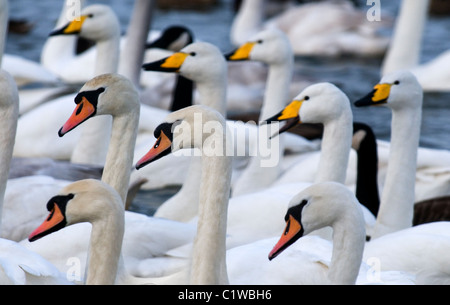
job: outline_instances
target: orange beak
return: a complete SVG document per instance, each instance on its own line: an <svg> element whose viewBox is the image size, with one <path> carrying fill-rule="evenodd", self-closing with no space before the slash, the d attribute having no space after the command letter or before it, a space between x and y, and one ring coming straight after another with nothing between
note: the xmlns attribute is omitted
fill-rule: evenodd
<svg viewBox="0 0 450 305"><path fill-rule="evenodd" d="M286 222L286 227L283 234L280 239L272 250L269 254L269 260L271 260L277 256L302 236L303 232L301 224L290 214L288 219Z"/></svg>
<svg viewBox="0 0 450 305"><path fill-rule="evenodd" d="M52 209L49 215L45 221L36 229L29 235L28 240L31 242L37 240L66 226L66 220L58 205L54 204Z"/></svg>
<svg viewBox="0 0 450 305"><path fill-rule="evenodd" d="M71 116L59 131L58 133L60 137L64 136L65 134L73 129L91 117L95 115L96 109L94 105L84 96L83 96Z"/></svg>
<svg viewBox="0 0 450 305"><path fill-rule="evenodd" d="M136 165L136 169L139 169L154 161L155 161L167 155L171 152L171 148L172 142L169 138L164 132L165 131L161 131L160 135L157 140L155 144L146 155L139 160Z"/></svg>

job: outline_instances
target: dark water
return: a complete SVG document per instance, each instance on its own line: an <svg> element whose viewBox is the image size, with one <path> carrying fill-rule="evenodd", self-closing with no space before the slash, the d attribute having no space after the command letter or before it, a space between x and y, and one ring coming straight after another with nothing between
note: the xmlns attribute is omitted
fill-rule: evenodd
<svg viewBox="0 0 450 305"><path fill-rule="evenodd" d="M310 58L296 58L296 78L303 78L315 81L327 81L332 82L339 86L349 97L353 101L369 92L379 80L379 69L382 59L362 59L348 58L332 59ZM173 24L183 24L191 28L198 39L212 43L219 47L225 53L233 48L229 41L229 29L234 16L232 0L220 0L218 5L206 10L155 10L153 18L152 28L159 30ZM59 15L63 0L43 0L39 1L27 0L15 0L10 2L11 17L31 21L34 25L33 31L26 35L10 34L7 41L6 52L19 55L32 60L39 61L41 49L49 32L53 29L55 22ZM443 149L450 149L450 143L449 139L450 129L449 121L450 115L450 93L434 93L425 95L423 119L420 146ZM425 62L431 59L450 48L450 17L436 17L430 16L424 35L421 61ZM365 122L373 127L378 138L388 140L390 132L390 110L376 107L376 109L354 109L354 120ZM125 33L134 0L97 0L88 3L99 3L111 5L121 20L123 32ZM399 7L400 0L381 0L382 10L382 18L390 18L395 17ZM176 191L172 189L166 191L147 193L141 195L163 200ZM361 7L367 8L365 0L359 0ZM385 34L389 35L392 29L387 29Z"/></svg>

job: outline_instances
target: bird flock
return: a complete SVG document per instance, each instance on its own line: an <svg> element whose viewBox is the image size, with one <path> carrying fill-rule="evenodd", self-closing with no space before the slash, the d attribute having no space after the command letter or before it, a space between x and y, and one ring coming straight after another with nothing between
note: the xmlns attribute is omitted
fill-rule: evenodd
<svg viewBox="0 0 450 305"><path fill-rule="evenodd" d="M80 14L67 19L71 1L63 0L61 14L42 51L41 63L32 63L3 54L0 75L0 234L0 284L129 285L141 284L254 285L379 285L450 284L450 216L449 207L450 181L445 174L450 154L445 151L419 148L424 91L429 90L427 74L439 78L440 89L448 85L441 65L439 74L430 71L435 64L417 67L421 31L416 29L425 25L428 1L402 0L392 39L381 36L362 11L349 1L320 1L292 6L270 20L264 20L266 4L263 0L243 0L230 28L230 40L236 48L225 54L215 45L199 40L187 26L174 25L157 34L149 30L152 0L136 0L127 35L121 36L119 20L111 6L81 2ZM378 83L368 84L374 89L352 102L343 90L329 81L298 85L293 82L295 56L377 56L387 53ZM153 216L128 211L138 190L160 189L173 185L181 186L179 191L160 205ZM386 107L392 113L390 142L377 140L368 124L354 121L352 106L376 113L379 107ZM64 86L33 89L27 92L17 89L25 82L58 80ZM0 25L4 30L0 42L6 44L9 1L0 0ZM78 53L75 48L80 39L88 39L92 46ZM398 42L406 35L409 48ZM255 102L254 91L264 98ZM239 98L231 107L230 96ZM418 201L434 197L433 203ZM317 23L317 11L323 16ZM313 136L305 136L309 127ZM427 218L421 214L430 209Z"/></svg>

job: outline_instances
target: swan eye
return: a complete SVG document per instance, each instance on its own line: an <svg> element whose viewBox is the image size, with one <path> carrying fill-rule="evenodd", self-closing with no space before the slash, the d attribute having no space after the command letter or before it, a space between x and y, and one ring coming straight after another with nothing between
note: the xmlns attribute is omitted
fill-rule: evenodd
<svg viewBox="0 0 450 305"><path fill-rule="evenodd" d="M196 56L196 53L195 52L191 52L190 55L192 56Z"/></svg>
<svg viewBox="0 0 450 305"><path fill-rule="evenodd" d="M304 100L307 101L311 98L309 96L305 96Z"/></svg>
<svg viewBox="0 0 450 305"><path fill-rule="evenodd" d="M92 14L88 14L87 17L89 18L93 18L95 16Z"/></svg>
<svg viewBox="0 0 450 305"><path fill-rule="evenodd" d="M258 44L262 44L263 42L263 40L258 40L257 42Z"/></svg>
<svg viewBox="0 0 450 305"><path fill-rule="evenodd" d="M394 82L394 85L399 85L400 84L400 80L399 82L398 80Z"/></svg>

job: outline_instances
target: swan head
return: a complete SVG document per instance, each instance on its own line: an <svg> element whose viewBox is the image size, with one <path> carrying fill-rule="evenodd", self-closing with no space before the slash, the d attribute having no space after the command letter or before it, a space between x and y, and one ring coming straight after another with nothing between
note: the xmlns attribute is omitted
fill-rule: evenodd
<svg viewBox="0 0 450 305"><path fill-rule="evenodd" d="M225 58L230 61L234 61L253 60L262 62L271 65L291 63L293 59L293 51L290 42L285 33L280 30L273 28L261 32L252 37L250 40L229 54L225 55Z"/></svg>
<svg viewBox="0 0 450 305"><path fill-rule="evenodd" d="M154 131L154 135L157 140L149 152L138 161L136 165L136 169L140 169L150 163L178 150L188 148L196 148L201 149L203 153L207 148L207 144L213 137L218 136L218 139L224 141L226 138L227 129L224 117L217 111L209 107L202 105L194 105L174 112L168 115L163 123L158 126Z"/></svg>
<svg viewBox="0 0 450 305"><path fill-rule="evenodd" d="M79 35L84 38L96 41L106 40L112 37L120 36L120 23L114 11L108 5L90 5L82 10L80 16L75 17L73 20L61 28L57 29L50 33L50 36L61 35Z"/></svg>
<svg viewBox="0 0 450 305"><path fill-rule="evenodd" d="M182 49L181 51L163 59L142 65L145 71L174 72L179 73L189 79L197 83L213 81L226 78L227 68L226 62L220 50L215 46L209 43L203 42L197 42L189 45Z"/></svg>
<svg viewBox="0 0 450 305"><path fill-rule="evenodd" d="M102 181L94 179L85 179L70 184L61 190L58 195L51 198L47 204L47 208L50 213L40 226L29 235L29 241L32 242L72 224L87 222L93 223L111 214L117 215L123 218L124 214L123 203L118 193L111 187Z"/></svg>
<svg viewBox="0 0 450 305"><path fill-rule="evenodd" d="M294 99L291 103L280 112L272 117L264 121L264 123L269 123L285 121L287 122L279 131L277 135L283 133L299 123L321 123L325 124L331 121L339 118L343 116L347 116L351 122L352 118L352 114L348 97L338 88L334 85L330 83L319 83L310 86L305 89L298 95Z"/></svg>
<svg viewBox="0 0 450 305"><path fill-rule="evenodd" d="M153 48L157 48L169 50L174 52L178 52L183 48L190 44L194 42L194 36L191 30L184 26L180 25L174 25L176 26L171 26L165 29L160 37L154 41L145 45L147 49Z"/></svg>
<svg viewBox="0 0 450 305"><path fill-rule="evenodd" d="M76 108L68 120L58 132L59 136L62 137L68 132L81 124L88 119L97 115L106 115L119 116L139 109L139 93L131 81L122 75L116 74L103 74L92 79L84 84L75 98Z"/></svg>
<svg viewBox="0 0 450 305"><path fill-rule="evenodd" d="M333 227L338 223L350 222L350 226L355 221L360 231L364 227L364 219L360 205L353 192L343 185L335 182L321 182L313 185L305 189L290 201L287 212L285 216L286 226L284 231L281 237L269 255L269 260L272 260L301 237L319 229L330 226ZM365 233L366 232L359 232L361 242L364 243Z"/></svg>
<svg viewBox="0 0 450 305"><path fill-rule="evenodd" d="M422 107L423 93L423 89L415 76L410 71L399 71L387 75L383 77L379 84L375 86L373 91L367 95L354 103L356 107L384 105L394 110L407 109L416 109Z"/></svg>

